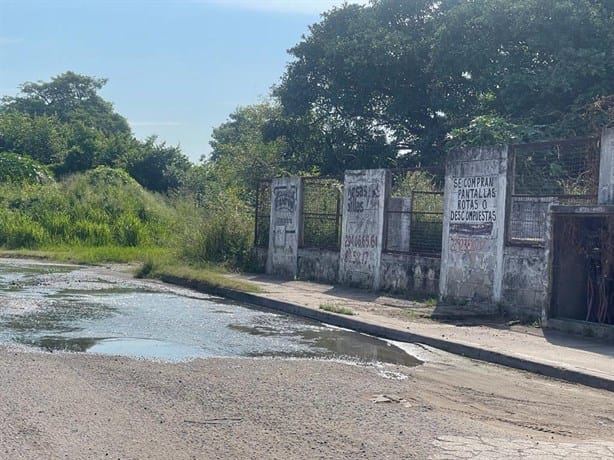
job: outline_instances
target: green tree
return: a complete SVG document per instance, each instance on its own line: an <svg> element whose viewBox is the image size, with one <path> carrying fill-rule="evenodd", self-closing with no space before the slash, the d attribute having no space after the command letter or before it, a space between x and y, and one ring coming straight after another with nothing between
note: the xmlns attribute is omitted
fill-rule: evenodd
<svg viewBox="0 0 614 460"><path fill-rule="evenodd" d="M192 166L187 157L183 154L178 146L169 146L163 142L157 143L157 136L151 136L139 145L135 152L130 154L125 160L126 164L125 166L130 175L134 178L144 187L150 190L165 193L171 190L179 188L184 182L189 170Z"/></svg>
<svg viewBox="0 0 614 460"><path fill-rule="evenodd" d="M330 137L326 154L337 158L338 168L359 167L394 166L398 161L401 153L414 162L423 160L443 137L440 117L431 104L429 64L430 40L434 26L434 18L442 14L444 2L424 0L405 2L385 0L375 2L370 6L346 5L324 14L321 22L310 27L310 34L289 51L296 59L289 65L280 85L275 92L280 98L285 115L316 120L325 136Z"/></svg>
<svg viewBox="0 0 614 460"><path fill-rule="evenodd" d="M216 180L226 189L234 189L237 194L245 199L250 199L258 180L292 172L296 172L286 157L286 144L283 138L277 137L273 140L268 140L265 135L265 130L278 121L280 116L280 108L274 103L267 102L259 104L238 108L229 116L229 120L214 129L211 142L212 152L210 158L203 159L208 166L208 174Z"/></svg>
<svg viewBox="0 0 614 460"><path fill-rule="evenodd" d="M413 1L375 0L368 6L348 5L330 10L289 53L294 57L274 94L280 98L284 120L277 132L292 146L292 138L300 140L303 150L328 172L353 167L432 165L439 163L445 155L447 138L453 130L464 129L469 137L499 142L505 137L521 135L528 139L585 135L593 131L596 119L586 116L599 102L614 94L614 3L609 0L420 0Z"/></svg>
<svg viewBox="0 0 614 460"><path fill-rule="evenodd" d="M579 110L596 98L614 93L614 3L608 0L520 0L512 2L504 0L474 0L459 2L442 17L433 41L432 64L439 81L437 100L439 109L454 119L453 127L459 127L479 115L497 115L512 123L535 128L535 135L559 137L589 134L590 126L579 115Z"/></svg>
<svg viewBox="0 0 614 460"><path fill-rule="evenodd" d="M55 116L33 116L12 110L10 111L0 112L0 150L17 152L22 155L26 155L39 162L47 165L62 162L66 154L67 148L67 138L66 125L60 123Z"/></svg>
<svg viewBox="0 0 614 460"><path fill-rule="evenodd" d="M131 131L125 118L113 111L113 105L98 95L98 91L107 83L106 79L82 75L69 71L52 78L50 82L27 82L21 85L21 95L13 97L7 96L2 97L2 109L15 111L33 116L55 116L62 122L82 122L85 126L97 129L106 134Z"/></svg>

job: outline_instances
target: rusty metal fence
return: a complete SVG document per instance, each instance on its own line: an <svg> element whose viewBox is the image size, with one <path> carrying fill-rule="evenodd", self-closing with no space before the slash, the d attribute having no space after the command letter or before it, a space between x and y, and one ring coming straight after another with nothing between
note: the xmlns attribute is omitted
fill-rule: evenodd
<svg viewBox="0 0 614 460"><path fill-rule="evenodd" d="M598 139L590 137L565 140L513 145L510 146L511 171L510 198L508 202L507 223L507 243L512 245L533 246L541 247L545 244L548 228L548 214L550 206L554 204L569 205L588 205L597 203L597 194L599 170L599 152Z"/></svg>
<svg viewBox="0 0 614 460"><path fill-rule="evenodd" d="M271 179L264 179L257 182L255 209L254 247L266 248L269 244L270 218L271 206Z"/></svg>
<svg viewBox="0 0 614 460"><path fill-rule="evenodd" d="M342 201L343 193L342 184L337 178L317 177L304 177L303 182L303 209L302 213L303 233L302 247L338 250L340 246L341 235Z"/></svg>
<svg viewBox="0 0 614 460"><path fill-rule="evenodd" d="M444 205L443 194L443 170L414 169L410 170L395 170L391 171L392 184L391 189L391 197L388 202L386 213L386 233L384 243L384 251L390 253L399 253L437 255L441 254L443 225L443 209Z"/></svg>

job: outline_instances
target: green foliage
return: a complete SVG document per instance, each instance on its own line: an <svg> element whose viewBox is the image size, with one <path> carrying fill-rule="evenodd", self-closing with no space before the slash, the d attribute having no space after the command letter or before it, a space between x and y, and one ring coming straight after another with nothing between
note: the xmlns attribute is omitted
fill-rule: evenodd
<svg viewBox="0 0 614 460"><path fill-rule="evenodd" d="M417 170L408 172L401 179L396 181L392 189L392 197L411 197L411 226L410 249L417 252L440 252L443 227L443 194L435 176L425 171Z"/></svg>
<svg viewBox="0 0 614 460"><path fill-rule="evenodd" d="M518 140L521 135L521 128L517 125L508 122L501 117L490 115L482 115L472 119L468 126L451 130L448 136L448 146L453 147L484 146L501 145L518 142Z"/></svg>
<svg viewBox="0 0 614 460"><path fill-rule="evenodd" d="M286 115L296 118L318 121L317 126L328 139L321 147L334 163L327 166L327 172L337 172L346 168L388 167L396 164L399 152L403 150L412 153L405 159L410 159L423 150L430 155L441 121L430 101L429 41L434 25L434 19L445 10L446 2L438 2L440 7L434 8L435 2L419 0L410 2L376 1L371 6L345 5L324 14L321 22L310 27L310 34L289 51L296 58L289 65L280 86L276 90Z"/></svg>
<svg viewBox="0 0 614 460"><path fill-rule="evenodd" d="M278 137L274 140L268 140L266 130L278 121L280 116L280 110L278 106L272 103L265 102L260 104L238 108L229 116L229 120L213 130L211 143L212 151L210 159L207 163L208 169L202 172L227 189L231 190L243 199L250 202L254 201L253 193L259 179L268 178L297 171L289 166L286 156L286 144L282 138Z"/></svg>
<svg viewBox="0 0 614 460"><path fill-rule="evenodd" d="M152 136L139 146L134 154L126 159L126 169L139 183L150 190L165 193L171 190L179 188L183 183L191 165L187 158L178 147L173 147L167 146L164 142L156 143L157 138Z"/></svg>
<svg viewBox="0 0 614 460"><path fill-rule="evenodd" d="M325 303L326 304L321 304L319 307L321 310L338 314L347 315L351 316L355 314L353 310L351 308L347 307L340 306L335 304Z"/></svg>
<svg viewBox="0 0 614 460"><path fill-rule="evenodd" d="M396 181L391 191L391 195L394 197L411 197L413 191L428 192L435 192L440 190L435 183L436 179L432 174L422 170L416 170L412 171L408 171L401 179Z"/></svg>
<svg viewBox="0 0 614 460"><path fill-rule="evenodd" d="M614 94L614 3L608 0L474 0L425 0L400 2L396 0L374 0L367 6L347 4L323 14L320 22L311 26L310 31L289 53L294 57L274 94L280 99L284 118L272 134L284 137L292 152L297 139L297 148L308 153L321 172L335 173L345 168L396 167L440 164L448 146L504 143L519 136L527 140L590 135L612 120L611 113L586 110L588 104L600 105Z"/></svg>
<svg viewBox="0 0 614 460"><path fill-rule="evenodd" d="M125 172L104 167L100 167L84 174L73 176L62 182L16 187L6 185L1 187L0 208L5 213L0 234L0 244L13 248L23 247L30 248L63 245L107 246L112 245L127 247L145 246L162 244L168 241L175 221L174 210L163 203L163 201L147 192Z"/></svg>
<svg viewBox="0 0 614 460"><path fill-rule="evenodd" d="M12 152L0 152L0 183L43 183L53 181L51 174L47 168L30 158L24 157Z"/></svg>
<svg viewBox="0 0 614 460"><path fill-rule="evenodd" d="M195 196L185 195L178 195L173 199L178 213L178 222L182 225L177 230L176 238L179 243L177 247L179 258L195 265L200 266L207 263L218 263L231 267L246 267L250 261L253 238L253 209L236 197L228 193L208 195L204 200L198 200Z"/></svg>
<svg viewBox="0 0 614 460"><path fill-rule="evenodd" d="M24 215L14 211L5 211L0 212L0 245L11 249L18 248L36 248L46 240L46 233L43 227L29 215Z"/></svg>
<svg viewBox="0 0 614 460"><path fill-rule="evenodd" d="M452 114L464 110L469 119L480 113L497 114L512 123L540 129L539 136L562 137L587 134L590 127L579 119L569 124L567 117L596 97L614 93L614 81L611 77L614 66L614 60L612 55L614 14L614 4L608 0L523 0L511 2L504 0L478 0L470 2L458 2L444 17L438 28L433 47L433 66L441 76L442 102L441 111ZM460 126L466 123L457 116Z"/></svg>
<svg viewBox="0 0 614 460"><path fill-rule="evenodd" d="M0 111L0 151L12 151L22 155L26 155L43 164L50 164L63 161L68 145L68 138L66 128L55 116L35 116L11 110L12 111Z"/></svg>
<svg viewBox="0 0 614 460"><path fill-rule="evenodd" d="M106 79L84 76L69 71L54 78L49 82L27 83L22 85L20 95L13 97L4 96L0 108L0 150L13 151L24 156L28 156L49 166L57 176L66 176L79 172L84 172L100 166L119 167L126 169L141 184L152 191L165 192L180 187L191 167L190 163L177 147L169 147L162 143L156 143L155 135L142 142L134 138L125 119L114 112L112 104L102 99L97 93L106 84Z"/></svg>
<svg viewBox="0 0 614 460"><path fill-rule="evenodd" d="M95 128L105 134L130 131L127 121L122 117L113 111L113 105L101 98L97 93L106 84L108 80L78 74L69 71L52 78L50 82L27 82L21 85L21 95L13 97L6 96L2 98L2 104L5 109L15 111L32 116L56 116L63 123L79 122L89 127Z"/></svg>

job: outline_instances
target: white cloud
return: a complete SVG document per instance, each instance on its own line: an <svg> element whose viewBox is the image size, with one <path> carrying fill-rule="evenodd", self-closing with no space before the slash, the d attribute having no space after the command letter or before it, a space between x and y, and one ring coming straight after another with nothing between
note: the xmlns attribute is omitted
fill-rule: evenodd
<svg viewBox="0 0 614 460"><path fill-rule="evenodd" d="M166 127L181 126L181 122L165 121L129 121L129 124L133 127Z"/></svg>
<svg viewBox="0 0 614 460"><path fill-rule="evenodd" d="M204 0L204 3L209 3L222 6L245 9L287 13L319 14L329 10L334 6L342 6L345 0ZM346 3L355 3L365 5L369 3L368 0L350 0Z"/></svg>

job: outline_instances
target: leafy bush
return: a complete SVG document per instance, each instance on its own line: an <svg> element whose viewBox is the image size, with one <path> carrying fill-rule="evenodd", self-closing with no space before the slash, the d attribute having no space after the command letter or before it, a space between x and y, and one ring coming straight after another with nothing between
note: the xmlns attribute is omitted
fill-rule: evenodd
<svg viewBox="0 0 614 460"><path fill-rule="evenodd" d="M48 236L40 224L28 216L14 212L4 212L0 214L0 244L10 249L21 248L35 248L48 240Z"/></svg>
<svg viewBox="0 0 614 460"><path fill-rule="evenodd" d="M511 143L516 141L524 135L522 127L509 122L503 118L495 115L481 115L472 119L468 126L454 129L447 135L448 146L453 147L483 146L500 145Z"/></svg>
<svg viewBox="0 0 614 460"><path fill-rule="evenodd" d="M207 194L207 200L197 200L192 196L183 194L174 198L178 213L178 218L182 225L180 231L176 236L176 241L179 257L193 264L200 265L212 262L232 267L245 267L249 263L251 251L253 244L253 212L249 207L235 196L228 194Z"/></svg>
<svg viewBox="0 0 614 460"><path fill-rule="evenodd" d="M147 240L146 235L146 231L143 224L136 216L129 214L123 214L118 219L113 227L113 234L116 243L122 246L128 246L135 247L143 244Z"/></svg>
<svg viewBox="0 0 614 460"><path fill-rule="evenodd" d="M169 235L174 233L175 213L162 199L145 190L125 172L102 167L79 174L58 183L10 185L0 186L0 211L5 211L0 236L0 245L15 248L23 247L34 248L46 245L72 245L101 246L116 245L126 247L133 247L151 244L170 246Z"/></svg>
<svg viewBox="0 0 614 460"><path fill-rule="evenodd" d="M52 176L48 169L44 166L31 158L22 156L12 152L0 152L0 182L5 183L47 183L53 180Z"/></svg>

